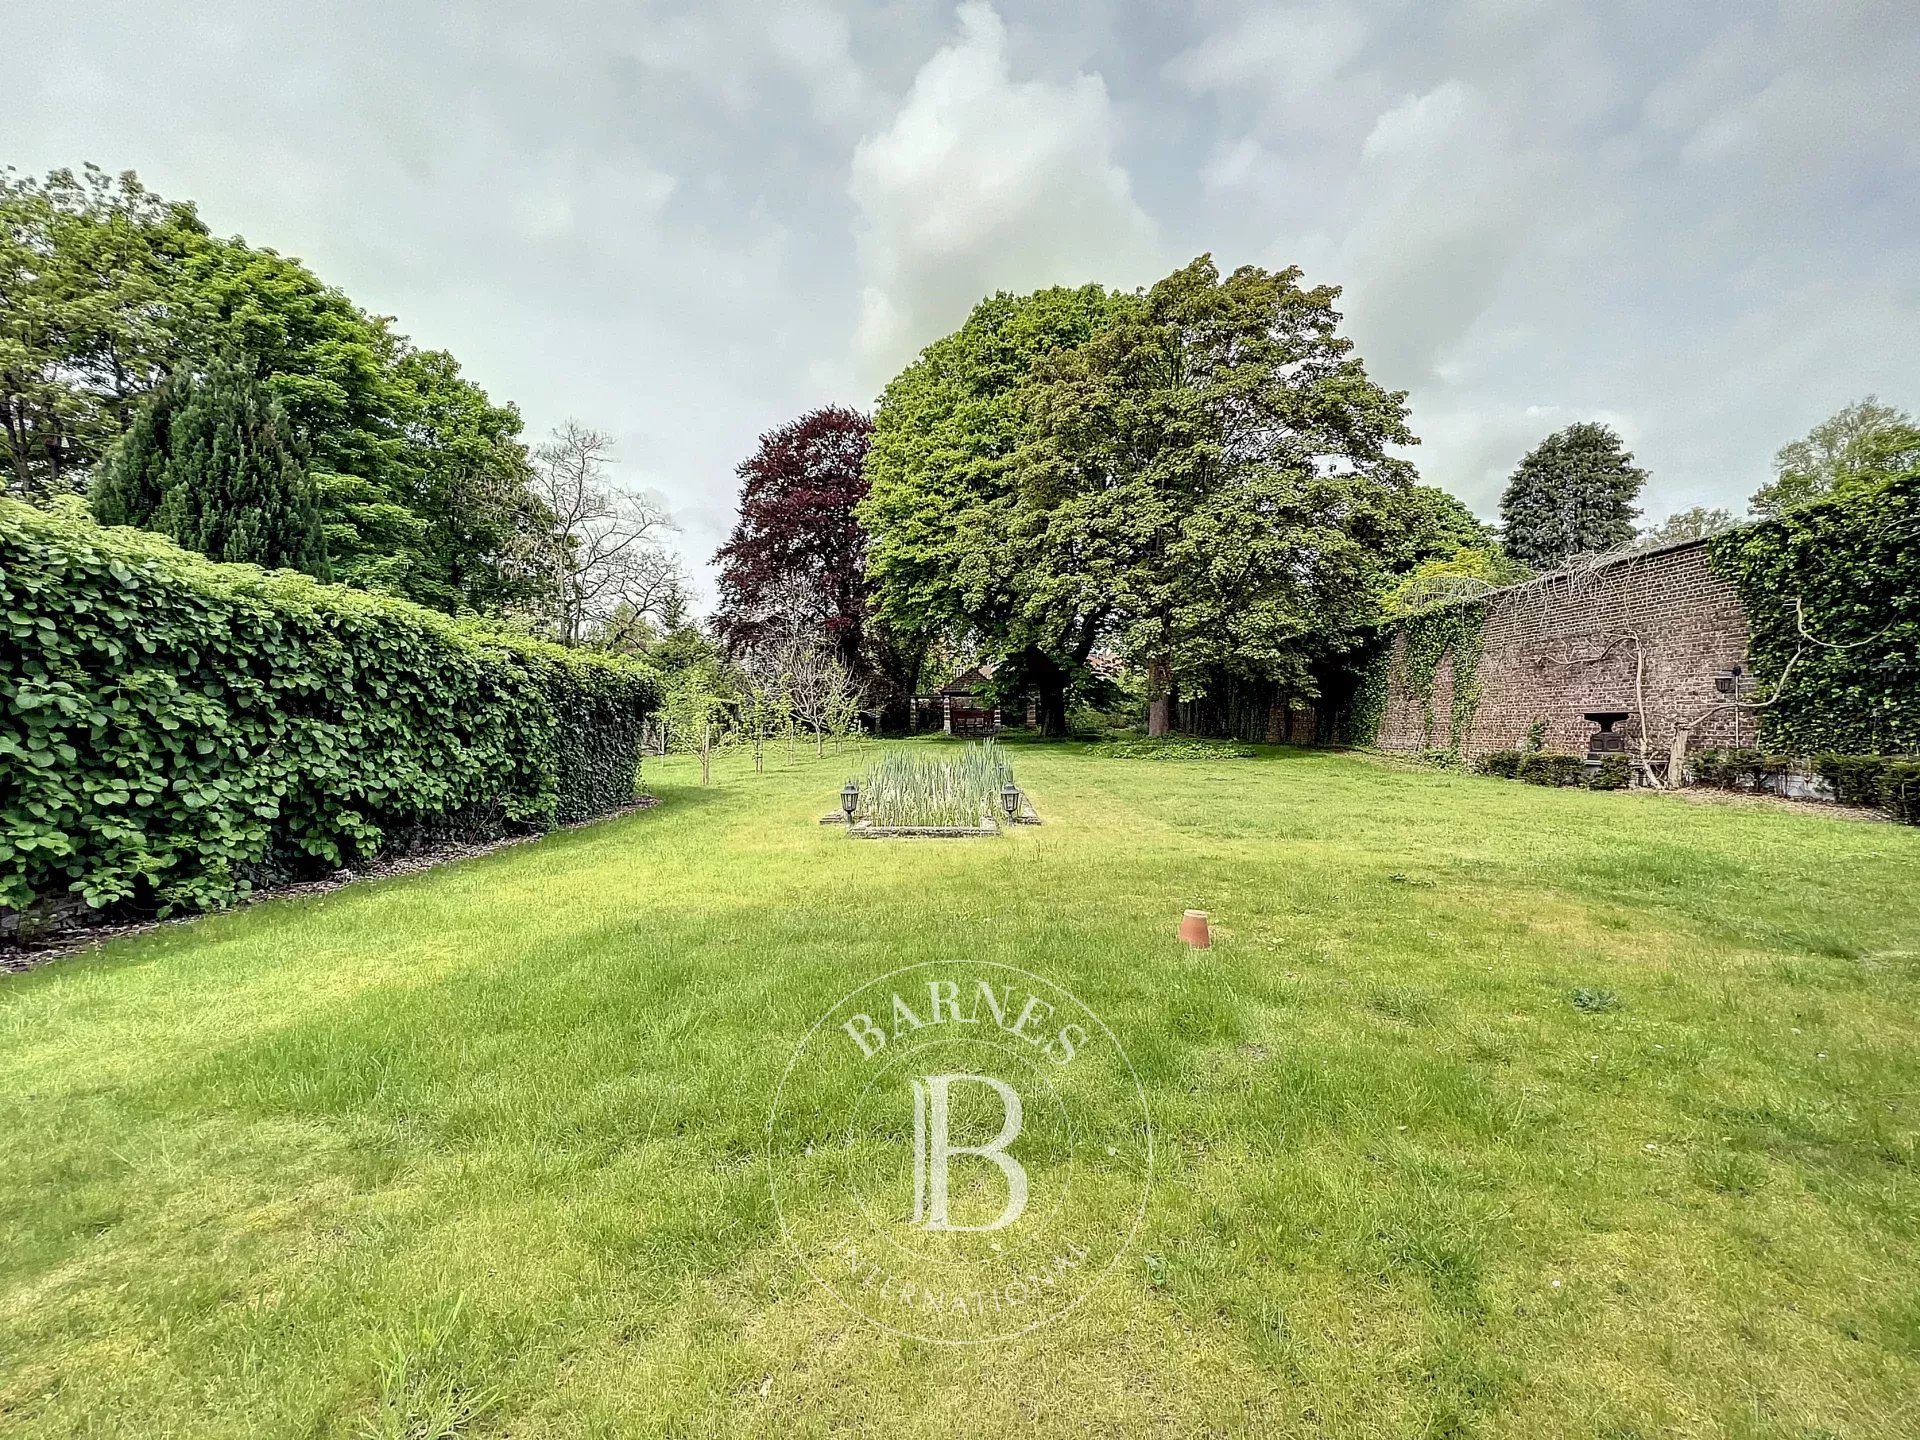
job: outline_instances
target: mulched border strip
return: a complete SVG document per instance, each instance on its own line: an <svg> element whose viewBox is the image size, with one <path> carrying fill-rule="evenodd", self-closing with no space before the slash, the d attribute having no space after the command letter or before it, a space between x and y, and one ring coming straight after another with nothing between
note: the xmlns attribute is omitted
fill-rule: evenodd
<svg viewBox="0 0 1920 1440"><path fill-rule="evenodd" d="M331 877L257 889L229 909L115 924L77 924L34 942L0 941L0 975L24 973L52 961L100 948L112 941L138 935L251 906L256 903L333 892L354 884L423 872L450 863L487 855L550 835L583 828L652 808L659 803L657 797L643 796L636 803L547 831L502 837L484 842L444 842L374 862L361 868L337 870Z"/></svg>

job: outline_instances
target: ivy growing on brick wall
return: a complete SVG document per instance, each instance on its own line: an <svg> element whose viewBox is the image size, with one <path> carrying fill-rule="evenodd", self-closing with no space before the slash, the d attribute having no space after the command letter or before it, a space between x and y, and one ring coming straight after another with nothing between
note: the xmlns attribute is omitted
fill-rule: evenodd
<svg viewBox="0 0 1920 1440"><path fill-rule="evenodd" d="M1920 471L1841 498L1819 502L1715 538L1710 549L1715 568L1735 584L1751 630L1751 665L1762 692L1768 694L1798 649L1800 653L1777 704L1759 713L1767 749L1793 753L1893 754L1920 751ZM1826 646L1804 640L1795 601L1803 610L1805 630Z"/></svg>
<svg viewBox="0 0 1920 1440"><path fill-rule="evenodd" d="M658 701L654 676L632 664L456 623L436 612L287 572L212 563L155 535L0 500L0 909L79 901L96 908L123 903L164 912L224 905L259 881L359 860L430 834L482 836L576 820L633 799L641 719Z"/></svg>
<svg viewBox="0 0 1920 1440"><path fill-rule="evenodd" d="M1416 612L1382 627L1376 642L1356 658L1360 673L1348 727L1348 743L1367 745L1377 743L1384 721L1387 700L1398 663L1402 689L1419 700L1423 714L1423 750L1441 749L1457 756L1470 733L1481 695L1477 669L1484 644L1486 606L1478 601ZM1452 658L1453 696L1445 722L1445 744L1440 746L1441 720L1434 708L1434 688L1440 669L1450 654ZM1404 637L1396 657L1395 635Z"/></svg>
<svg viewBox="0 0 1920 1440"><path fill-rule="evenodd" d="M1368 746L1377 743L1384 722L1392 675L1393 632L1388 629L1349 656L1355 677L1351 703L1344 716L1339 738L1346 744Z"/></svg>

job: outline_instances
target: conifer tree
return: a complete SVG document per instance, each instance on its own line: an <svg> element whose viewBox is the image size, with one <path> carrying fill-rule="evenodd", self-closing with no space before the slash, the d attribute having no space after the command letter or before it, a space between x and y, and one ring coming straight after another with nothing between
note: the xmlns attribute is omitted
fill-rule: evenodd
<svg viewBox="0 0 1920 1440"><path fill-rule="evenodd" d="M150 528L163 500L172 420L188 397L189 383L178 375L168 377L140 407L129 428L106 457L94 479L91 494L93 513L102 524Z"/></svg>
<svg viewBox="0 0 1920 1440"><path fill-rule="evenodd" d="M256 380L238 367L222 365L203 378L176 378L160 389L96 480L92 503L101 521L150 527L213 559L295 569L326 579L326 549L317 494L280 407Z"/></svg>
<svg viewBox="0 0 1920 1440"><path fill-rule="evenodd" d="M1633 503L1647 480L1614 431L1600 423L1579 423L1548 437L1524 458L1510 480L1500 504L1505 549L1516 560L1536 570L1551 570L1580 555L1602 552L1634 539L1638 509Z"/></svg>

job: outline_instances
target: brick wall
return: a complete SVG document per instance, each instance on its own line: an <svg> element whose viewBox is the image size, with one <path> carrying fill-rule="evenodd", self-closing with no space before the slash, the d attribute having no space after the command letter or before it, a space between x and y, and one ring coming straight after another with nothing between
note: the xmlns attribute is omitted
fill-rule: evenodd
<svg viewBox="0 0 1920 1440"><path fill-rule="evenodd" d="M1481 694L1464 748L1469 755L1520 746L1536 718L1546 722L1546 748L1583 754L1596 727L1581 717L1590 710L1626 710L1632 718L1616 727L1634 748L1644 725L1652 755L1664 755L1677 718L1694 718L1728 697L1716 689L1715 679L1746 663L1747 625L1732 586L1711 571L1706 541L1695 541L1631 555L1585 571L1558 574L1488 595L1484 646L1476 669ZM1455 679L1452 654L1443 659L1434 683L1431 707L1438 734L1429 741L1421 699L1408 691L1399 662L1405 638L1395 636L1395 662L1378 746L1405 751L1445 745ZM1754 744L1755 715L1726 710L1697 726L1690 747Z"/></svg>

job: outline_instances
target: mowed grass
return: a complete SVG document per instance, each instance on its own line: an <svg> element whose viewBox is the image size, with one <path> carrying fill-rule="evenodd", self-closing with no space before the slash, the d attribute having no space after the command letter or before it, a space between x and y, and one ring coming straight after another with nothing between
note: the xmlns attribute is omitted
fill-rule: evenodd
<svg viewBox="0 0 1920 1440"><path fill-rule="evenodd" d="M854 842L816 821L860 756L753 774L724 758L709 790L686 763L648 764L661 807L436 871L195 921L0 982L0 1432L10 1435L576 1436L691 1435L1910 1436L1920 1431L1920 832L1767 810L1537 789L1331 754L1276 750L1253 760L1149 762L1036 745L1011 756L1047 824L997 841ZM1001 1346L934 1348L867 1328L811 1281L782 1244L761 1159L768 1102L793 1046L834 999L884 970L936 957L1002 959L1073 988L1127 1045L1154 1112L1157 1172L1145 1228L1123 1268L1071 1319ZM1217 947L1189 954L1172 937L1183 907L1213 912Z"/></svg>

